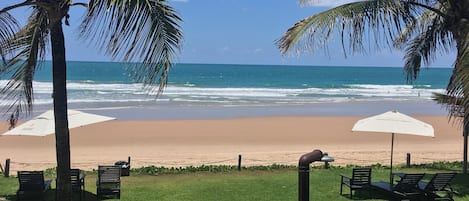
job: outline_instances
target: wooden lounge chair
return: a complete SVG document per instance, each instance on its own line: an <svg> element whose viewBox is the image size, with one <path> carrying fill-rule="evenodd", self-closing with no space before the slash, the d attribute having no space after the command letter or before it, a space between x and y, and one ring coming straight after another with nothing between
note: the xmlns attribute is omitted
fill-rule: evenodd
<svg viewBox="0 0 469 201"><path fill-rule="evenodd" d="M111 195L115 195L116 197L120 199L120 185L121 167L116 165L112 166L98 166L98 170L97 187L97 195L98 199L102 200L103 198Z"/></svg>
<svg viewBox="0 0 469 201"><path fill-rule="evenodd" d="M86 175L81 173L80 169L71 169L70 172L72 192L79 192L80 194L80 200L82 200L83 195L84 197L85 189L85 177ZM57 198L57 194L55 195ZM57 191L55 192L57 193ZM57 180L56 181L57 183Z"/></svg>
<svg viewBox="0 0 469 201"><path fill-rule="evenodd" d="M83 195L84 197L85 189L85 177L86 175L81 173L80 169L72 169L70 170L71 180L72 190L80 193L80 200L82 200Z"/></svg>
<svg viewBox="0 0 469 201"><path fill-rule="evenodd" d="M349 177L343 174L339 175L341 176L341 180L340 195L342 195L344 185L350 188L350 199L352 199L353 194L353 190L361 190L370 186L371 178L371 168L354 168L352 171L352 177Z"/></svg>
<svg viewBox="0 0 469 201"><path fill-rule="evenodd" d="M385 182L373 182L372 181L371 186L384 191L391 193L394 197L398 198L402 198L406 200L422 196L422 191L419 189L418 184L425 174L421 173L422 174L418 173L419 174L402 174L400 175L400 179L396 185L392 185L391 183Z"/></svg>
<svg viewBox="0 0 469 201"><path fill-rule="evenodd" d="M44 200L45 194L48 189L50 189L51 180L44 180L44 176L43 171L18 171L18 174L19 188L16 194L17 200L21 200L31 198L34 200Z"/></svg>
<svg viewBox="0 0 469 201"><path fill-rule="evenodd" d="M418 185L421 190L425 193L425 197L428 199L435 200L448 200L453 201L453 196L454 192L450 185L450 183L456 175L456 173L438 173L433 175L433 176L429 182L419 182Z"/></svg>

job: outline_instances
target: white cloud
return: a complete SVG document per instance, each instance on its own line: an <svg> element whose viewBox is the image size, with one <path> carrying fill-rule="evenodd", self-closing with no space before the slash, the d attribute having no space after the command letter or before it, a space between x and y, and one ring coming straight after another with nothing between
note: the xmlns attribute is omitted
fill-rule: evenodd
<svg viewBox="0 0 469 201"><path fill-rule="evenodd" d="M263 51L262 48L258 48L254 50L254 53L261 53Z"/></svg>
<svg viewBox="0 0 469 201"><path fill-rule="evenodd" d="M173 2L177 2L186 3L190 1L188 0L170 0Z"/></svg>

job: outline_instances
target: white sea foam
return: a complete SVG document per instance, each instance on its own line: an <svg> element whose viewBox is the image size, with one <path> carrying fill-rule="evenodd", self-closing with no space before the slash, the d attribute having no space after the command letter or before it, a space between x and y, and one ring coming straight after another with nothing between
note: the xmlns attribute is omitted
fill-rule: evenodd
<svg viewBox="0 0 469 201"><path fill-rule="evenodd" d="M164 92L157 101L171 103L184 104L198 103L224 105L249 104L261 104L265 105L276 104L294 104L328 102L367 101L377 101L381 100L394 101L419 100L430 100L433 93L443 93L445 89L432 89L430 85L423 85L415 87L411 85L383 85L361 84L344 85L343 87L327 88L244 88L240 87L226 88L209 88L195 87L190 84L183 86L175 86L171 85L166 87ZM67 84L68 90L68 99L70 103L128 103L129 105L138 104L144 102L154 102L157 90L151 90L143 88L142 84L110 83L97 83L96 82L70 82ZM52 104L52 82L34 82L35 104ZM8 80L0 80L0 84L5 85ZM1 104L7 103L2 100Z"/></svg>

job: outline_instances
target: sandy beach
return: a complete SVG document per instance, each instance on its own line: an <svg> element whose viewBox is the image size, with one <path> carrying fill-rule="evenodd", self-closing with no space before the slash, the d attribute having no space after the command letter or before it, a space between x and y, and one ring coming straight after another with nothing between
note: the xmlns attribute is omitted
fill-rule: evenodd
<svg viewBox="0 0 469 201"><path fill-rule="evenodd" d="M117 120L71 129L71 147L72 167L91 170L101 164L111 164L119 160L127 160L128 155L132 157L131 167L139 167L152 165L161 166L218 165L216 164L237 165L238 154L242 154L242 165L266 165L275 163L296 165L300 156L315 149L327 152L337 160L332 165L359 164L363 165L379 163L388 165L390 156L391 135L379 133L358 133L350 131L354 123L365 116L342 117L308 116L277 116L275 117L263 117L197 120L145 120L131 121ZM436 161L462 161L462 130L444 115L432 116L427 115L415 117L434 126L435 130L435 138L400 135L396 136L394 148L394 164L405 163L406 153L412 153L412 163ZM11 171L24 170L39 170L55 166L55 135L50 135L43 137L13 136L0 136L0 160L3 165L6 158L11 158ZM5 132L7 128L6 123L0 126L0 132Z"/></svg>

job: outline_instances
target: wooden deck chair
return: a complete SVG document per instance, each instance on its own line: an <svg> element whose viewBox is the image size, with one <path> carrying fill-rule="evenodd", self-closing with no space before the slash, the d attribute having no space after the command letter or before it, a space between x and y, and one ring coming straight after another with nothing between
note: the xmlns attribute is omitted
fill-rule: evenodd
<svg viewBox="0 0 469 201"><path fill-rule="evenodd" d="M73 193L74 192L78 192L81 194L79 195L80 201L81 201L84 196L85 192L85 177L86 175L81 173L80 169L70 169L70 180ZM55 195L57 198L57 194ZM57 179L56 182L57 184ZM57 191L55 192L57 193Z"/></svg>
<svg viewBox="0 0 469 201"><path fill-rule="evenodd" d="M116 195L115 196L120 199L120 195L121 191L120 186L121 186L121 182L120 178L121 174L121 167L117 165L113 165L115 166L98 166L98 170L97 187L97 196L100 200L104 198L104 197Z"/></svg>
<svg viewBox="0 0 469 201"><path fill-rule="evenodd" d="M350 177L343 174L339 175L341 176L341 180L340 195L342 195L343 190L343 186L345 186L349 187L350 191L350 199L352 199L354 189L355 190L361 190L369 187L370 186L371 178L371 168L354 168L352 171L352 176Z"/></svg>
<svg viewBox="0 0 469 201"><path fill-rule="evenodd" d="M70 170L71 180L72 190L75 192L79 192L80 194L80 199L81 201L83 197L85 192L85 177L86 175L81 172L80 169L72 169Z"/></svg>
<svg viewBox="0 0 469 201"><path fill-rule="evenodd" d="M403 198L407 199L422 196L423 192L419 189L418 184L425 174L421 173L416 173L418 174L403 174L400 179L396 185L393 185L387 182L373 182L372 181L371 186L381 190L383 190L387 192L392 194L395 197Z"/></svg>
<svg viewBox="0 0 469 201"><path fill-rule="evenodd" d="M39 200L44 200L46 191L50 188L51 180L45 180L44 177L43 171L18 171L18 174L19 188L16 194L17 200L30 199L36 200L41 199Z"/></svg>
<svg viewBox="0 0 469 201"><path fill-rule="evenodd" d="M418 186L425 194L425 195L428 199L435 200L448 200L453 201L453 197L454 191L451 187L450 184L453 179L456 175L456 173L438 173L433 175L433 176L429 182L419 182Z"/></svg>

